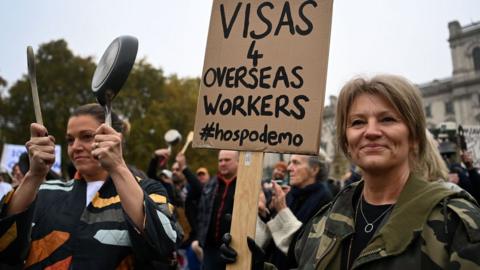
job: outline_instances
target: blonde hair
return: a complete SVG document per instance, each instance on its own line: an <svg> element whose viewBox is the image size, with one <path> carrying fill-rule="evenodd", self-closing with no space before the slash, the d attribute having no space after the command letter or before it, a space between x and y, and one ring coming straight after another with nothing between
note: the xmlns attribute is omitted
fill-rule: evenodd
<svg viewBox="0 0 480 270"><path fill-rule="evenodd" d="M449 171L445 162L441 156L438 148L438 144L435 140L432 134L426 129L427 145L427 149L426 153L425 158L420 166L423 170L423 176L426 180L430 181L434 181L441 180L445 181L448 179L448 175Z"/></svg>
<svg viewBox="0 0 480 270"><path fill-rule="evenodd" d="M336 121L336 136L339 148L346 156L350 158L348 152L348 144L346 136L347 121L349 110L356 98L362 94L368 94L382 97L386 99L400 115L408 128L410 141L417 143L412 155L412 161L414 171L419 170L417 161L421 161L425 160L427 149L425 129L426 129L426 123L421 96L419 90L413 84L403 77L395 75L377 75L370 79L360 77L354 78L345 84L341 91L337 102Z"/></svg>

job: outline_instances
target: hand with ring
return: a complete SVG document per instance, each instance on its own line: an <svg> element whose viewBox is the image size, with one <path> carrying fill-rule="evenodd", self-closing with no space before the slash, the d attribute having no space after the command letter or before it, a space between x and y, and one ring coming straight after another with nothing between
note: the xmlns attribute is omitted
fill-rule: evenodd
<svg viewBox="0 0 480 270"><path fill-rule="evenodd" d="M101 166L105 169L111 174L113 170L117 169L121 167L126 167L122 152L122 135L114 130L112 127L103 124L95 131L95 141L92 145L92 156L100 162ZM102 144L100 147L100 143Z"/></svg>

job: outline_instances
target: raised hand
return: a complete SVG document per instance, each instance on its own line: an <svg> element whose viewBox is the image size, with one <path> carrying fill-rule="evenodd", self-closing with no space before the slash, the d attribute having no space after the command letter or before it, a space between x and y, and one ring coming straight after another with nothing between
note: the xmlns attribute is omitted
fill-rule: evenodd
<svg viewBox="0 0 480 270"><path fill-rule="evenodd" d="M100 163L102 167L110 173L120 167L126 167L126 164L123 158L122 147L122 137L121 133L116 132L113 128L107 125L103 124L96 130L96 134L92 146L92 154Z"/></svg>
<svg viewBox="0 0 480 270"><path fill-rule="evenodd" d="M274 192L272 198L271 207L275 208L275 209L277 213L281 210L287 207L286 202L286 194L283 190L280 185L279 185L274 181L272 181L273 187Z"/></svg>
<svg viewBox="0 0 480 270"><path fill-rule="evenodd" d="M7 208L7 215L18 214L28 208L35 199L40 186L44 180L55 160L55 140L53 136L49 136L46 128L42 125L33 122L30 127L30 140L25 144L28 152L30 165L29 170L25 175L22 181L14 193Z"/></svg>
<svg viewBox="0 0 480 270"><path fill-rule="evenodd" d="M180 170L184 170L185 169L187 165L185 155L183 153L179 152L176 157L176 162L178 163Z"/></svg>
<svg viewBox="0 0 480 270"><path fill-rule="evenodd" d="M30 140L25 144L28 152L29 158L30 167L28 173L31 177L32 180L41 181L45 180L45 177L53 164L55 160L55 140L53 136L49 136L46 128L42 125L36 123L32 123L30 127Z"/></svg>

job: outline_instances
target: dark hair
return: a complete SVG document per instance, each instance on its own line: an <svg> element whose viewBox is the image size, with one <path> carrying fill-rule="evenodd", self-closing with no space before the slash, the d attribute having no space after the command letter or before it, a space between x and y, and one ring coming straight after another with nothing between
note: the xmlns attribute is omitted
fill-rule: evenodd
<svg viewBox="0 0 480 270"><path fill-rule="evenodd" d="M93 117L100 123L105 123L105 111L103 107L96 103L90 103L88 104L82 105L76 108L73 112L71 116L74 116L89 115ZM119 118L117 114L112 111L111 114L112 124L112 128L113 128L118 132L123 133L124 129L124 122Z"/></svg>
<svg viewBox="0 0 480 270"><path fill-rule="evenodd" d="M328 179L329 173L329 166L328 162L324 156L320 155L315 155L317 156L308 156L308 163L310 168L318 168L318 172L315 176L315 181L318 182L325 181Z"/></svg>

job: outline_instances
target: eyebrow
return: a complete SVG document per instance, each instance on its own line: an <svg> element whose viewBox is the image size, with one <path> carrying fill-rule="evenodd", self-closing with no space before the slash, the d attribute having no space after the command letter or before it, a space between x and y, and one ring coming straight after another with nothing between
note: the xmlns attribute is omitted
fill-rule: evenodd
<svg viewBox="0 0 480 270"><path fill-rule="evenodd" d="M374 115L378 115L393 114L397 116L401 115L397 112L393 110L385 110L374 114ZM355 112L353 113L349 113L348 115L349 119L351 117L357 117L367 115L367 113L363 112Z"/></svg>
<svg viewBox="0 0 480 270"><path fill-rule="evenodd" d="M95 134L95 130L83 130L79 132L79 135L91 134ZM73 135L72 134L67 132L66 136L69 137L67 136L73 137Z"/></svg>

